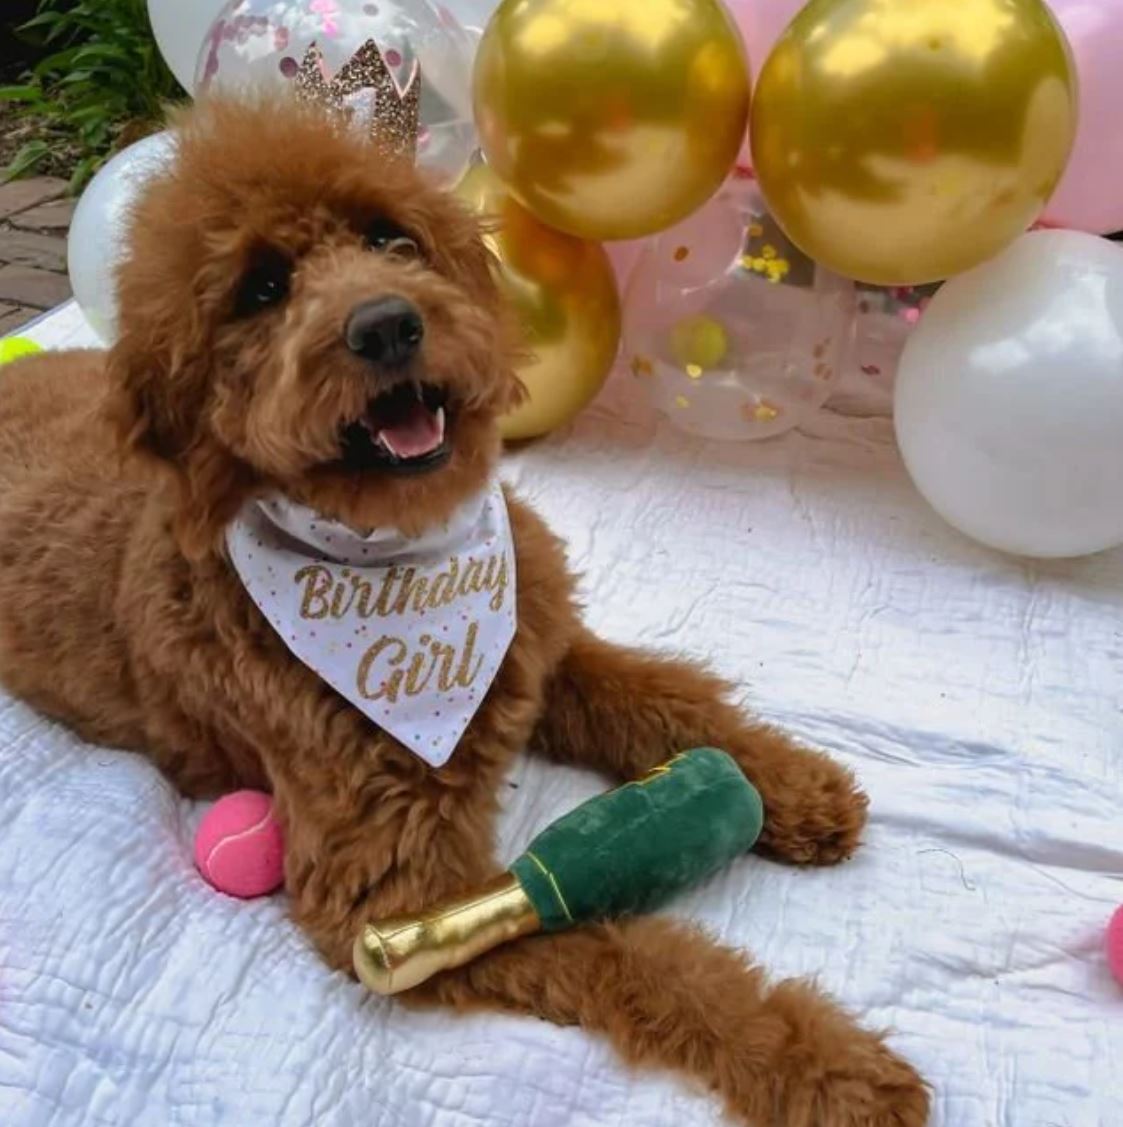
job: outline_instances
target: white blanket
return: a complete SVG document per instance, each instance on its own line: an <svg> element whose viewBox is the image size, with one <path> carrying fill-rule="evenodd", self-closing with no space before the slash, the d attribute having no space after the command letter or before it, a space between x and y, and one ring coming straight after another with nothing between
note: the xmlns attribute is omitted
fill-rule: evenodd
<svg viewBox="0 0 1123 1127"><path fill-rule="evenodd" d="M887 419L825 413L810 432L759 445L703 447L657 422L619 378L574 428L509 460L505 473L569 541L595 627L614 639L695 653L750 685L759 710L855 767L872 797L872 823L861 856L841 869L801 873L750 857L673 906L782 975L812 974L871 1025L893 1027L893 1041L932 1081L940 1127L1119 1127L1123 1122L1123 989L1111 981L1102 952L1103 927L1123 893L1123 551L1076 563L1033 564L1000 557L953 534L922 503L903 474ZM206 887L191 865L192 832L203 808L183 800L140 758L89 747L24 706L0 696L0 1125L313 1125L381 1127L690 1127L724 1122L714 1102L670 1077L626 1072L599 1039L528 1020L410 1013L327 971L286 917L283 897L238 903ZM512 857L537 829L601 787L591 776L525 761L512 778L502 829L505 854ZM39 324L33 334L55 346L87 339L72 307Z"/></svg>

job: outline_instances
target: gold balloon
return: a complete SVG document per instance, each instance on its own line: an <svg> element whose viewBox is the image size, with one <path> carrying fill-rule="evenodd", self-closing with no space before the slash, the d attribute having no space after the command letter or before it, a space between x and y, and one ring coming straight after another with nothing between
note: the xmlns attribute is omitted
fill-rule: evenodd
<svg viewBox="0 0 1123 1127"><path fill-rule="evenodd" d="M617 356L621 323L620 305L613 269L603 246L562 234L541 224L514 200L487 166L479 163L467 172L457 191L478 214L494 222L496 230L485 238L495 257L500 281L524 326L531 359L518 373L530 393L526 403L500 421L503 437L510 440L537 437L567 422L594 398L602 386Z"/></svg>
<svg viewBox="0 0 1123 1127"><path fill-rule="evenodd" d="M476 119L487 160L519 200L546 224L580 237L601 240L635 238L667 228L696 210L718 189L734 163L744 139L750 92L748 66L740 36L721 0L504 0L488 25L477 55L474 94Z"/></svg>
<svg viewBox="0 0 1123 1127"><path fill-rule="evenodd" d="M812 0L794 20L763 68L755 94L751 130L754 168L773 215L800 249L840 274L878 285L915 285L946 279L994 256L1035 221L1062 175L1074 140L1077 118L1077 86L1068 43L1042 0Z"/></svg>

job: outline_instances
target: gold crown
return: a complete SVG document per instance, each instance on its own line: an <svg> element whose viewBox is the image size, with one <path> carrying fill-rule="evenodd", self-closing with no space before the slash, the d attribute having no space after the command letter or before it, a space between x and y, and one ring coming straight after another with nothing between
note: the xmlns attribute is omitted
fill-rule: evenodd
<svg viewBox="0 0 1123 1127"><path fill-rule="evenodd" d="M309 46L294 78L297 95L301 100L314 102L327 108L347 122L360 127L392 152L414 158L418 138L421 85L420 64L414 59L405 88L400 90L375 41L369 40L362 44L334 76L330 76L322 51L315 42Z"/></svg>

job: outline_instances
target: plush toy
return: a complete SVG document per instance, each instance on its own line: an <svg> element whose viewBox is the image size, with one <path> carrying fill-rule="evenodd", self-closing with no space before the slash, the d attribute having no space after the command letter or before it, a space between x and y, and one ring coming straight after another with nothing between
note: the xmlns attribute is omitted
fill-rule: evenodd
<svg viewBox="0 0 1123 1127"><path fill-rule="evenodd" d="M20 337L7 337L0 339L0 365L8 363L27 355L35 354L42 351L41 346L28 338Z"/></svg>
<svg viewBox="0 0 1123 1127"><path fill-rule="evenodd" d="M1114 914L1109 924L1106 935L1106 950L1109 967L1115 979L1119 984L1123 986L1123 907L1120 907Z"/></svg>
<svg viewBox="0 0 1123 1127"><path fill-rule="evenodd" d="M554 932L579 924L652 910L675 893L705 879L753 846L764 824L760 796L727 753L705 747L681 754L642 779L590 800L546 829L501 877L467 897L441 904L419 915L376 922L365 927L354 945L354 966L360 978L374 992L388 996L415 987L437 973L464 964L500 944L541 931Z"/></svg>
<svg viewBox="0 0 1123 1127"><path fill-rule="evenodd" d="M205 880L218 890L233 896L246 899L267 895L280 887L284 879L282 830L274 815L272 797L259 791L243 790L225 796L217 801L202 819L195 838L195 863Z"/></svg>

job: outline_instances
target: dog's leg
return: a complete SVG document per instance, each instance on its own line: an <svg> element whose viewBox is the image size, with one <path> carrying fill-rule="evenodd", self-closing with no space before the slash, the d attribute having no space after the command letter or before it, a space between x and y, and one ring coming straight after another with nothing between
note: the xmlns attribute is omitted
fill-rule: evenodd
<svg viewBox="0 0 1123 1127"><path fill-rule="evenodd" d="M522 940L491 952L466 967L441 975L401 998L405 1003L519 1013L605 1035L626 1063L675 1071L690 1077L717 1093L739 1119L756 1127L915 1127L926 1123L927 1091L913 1069L808 984L792 981L771 985L736 952L717 946L698 931L662 918L644 917L616 926L597 926ZM351 804L346 794L319 810L309 800L284 802L288 851L287 874L295 916L334 965L349 971L352 943L365 922L420 909L480 884L498 870L490 848L490 816L495 806L478 795L461 802L410 801L402 794L398 803ZM348 809L358 822L341 819Z"/></svg>
<svg viewBox="0 0 1123 1127"><path fill-rule="evenodd" d="M621 779L635 778L677 752L698 745L712 745L731 753L763 796L766 821L760 845L763 851L796 863L832 864L849 856L857 846L866 818L867 800L848 771L822 754L802 747L785 734L745 715L729 703L730 686L690 663L666 659L612 645L584 630L574 642L550 683L544 715L535 735L535 746L554 758L593 767Z"/></svg>
<svg viewBox="0 0 1123 1127"><path fill-rule="evenodd" d="M531 1014L561 1025L576 1025L608 1037L618 1054L631 1065L667 1069L688 1075L719 1095L737 1119L759 1127L922 1127L928 1116L928 1091L914 1069L807 983L788 981L772 985L735 952L716 945L699 932L668 920L646 917L617 926L601 926L523 940L430 982L417 1000L432 999L466 1010L489 1008Z"/></svg>

